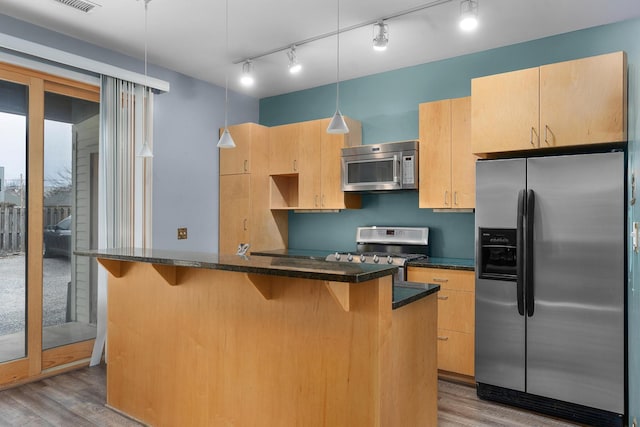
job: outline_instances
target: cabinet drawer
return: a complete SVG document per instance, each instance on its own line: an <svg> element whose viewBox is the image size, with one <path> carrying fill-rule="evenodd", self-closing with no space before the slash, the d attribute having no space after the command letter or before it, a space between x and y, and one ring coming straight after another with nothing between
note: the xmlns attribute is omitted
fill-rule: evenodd
<svg viewBox="0 0 640 427"><path fill-rule="evenodd" d="M449 290L439 290L437 295L438 303L438 328L474 334L475 312L475 294L472 292Z"/></svg>
<svg viewBox="0 0 640 427"><path fill-rule="evenodd" d="M442 290L458 290L472 292L475 290L475 271L445 269L416 267L408 266L408 280L416 282L439 284Z"/></svg>
<svg viewBox="0 0 640 427"><path fill-rule="evenodd" d="M438 342L437 346L438 358L438 369L470 376L474 376L474 334L438 329Z"/></svg>

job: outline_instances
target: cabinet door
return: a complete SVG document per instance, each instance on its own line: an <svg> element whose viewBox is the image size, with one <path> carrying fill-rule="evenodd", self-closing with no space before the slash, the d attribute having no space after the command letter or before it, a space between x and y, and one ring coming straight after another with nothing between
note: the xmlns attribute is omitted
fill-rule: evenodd
<svg viewBox="0 0 640 427"><path fill-rule="evenodd" d="M251 203L250 174L237 174L235 175L226 175L220 176L219 200L219 254L235 254L239 243L250 243L250 219Z"/></svg>
<svg viewBox="0 0 640 427"><path fill-rule="evenodd" d="M467 376L475 376L474 352L475 352L474 334L438 329L438 342L437 346L438 352L438 369Z"/></svg>
<svg viewBox="0 0 640 427"><path fill-rule="evenodd" d="M625 52L614 53L548 65L540 67L540 113L541 147L564 146L627 141L626 108L627 104L626 93L627 69Z"/></svg>
<svg viewBox="0 0 640 427"><path fill-rule="evenodd" d="M319 120L300 122L299 135L299 158L297 166L299 175L298 188L298 208L303 209L321 209L321 203L321 124Z"/></svg>
<svg viewBox="0 0 640 427"><path fill-rule="evenodd" d="M474 333L475 296L474 292L442 289L437 294L438 304L438 329L451 330L468 333Z"/></svg>
<svg viewBox="0 0 640 427"><path fill-rule="evenodd" d="M452 208L475 208L475 162L477 157L472 153L471 138L471 97L451 99L451 176Z"/></svg>
<svg viewBox="0 0 640 427"><path fill-rule="evenodd" d="M220 163L219 174L223 175L251 173L251 155L252 133L253 128L258 125L251 123L246 123L227 127L236 145L234 149L219 149L219 155ZM222 133L224 129L220 129L220 134Z"/></svg>
<svg viewBox="0 0 640 427"><path fill-rule="evenodd" d="M420 137L419 170L419 208L451 208L452 197L451 184L451 100L446 100L419 104L419 133Z"/></svg>
<svg viewBox="0 0 640 427"><path fill-rule="evenodd" d="M271 175L298 173L298 145L300 134L300 124L294 123L292 124L277 126L270 128L269 170Z"/></svg>
<svg viewBox="0 0 640 427"><path fill-rule="evenodd" d="M472 100L471 112L472 124L472 143L473 153L479 154L539 148L539 67L473 79L471 84Z"/></svg>

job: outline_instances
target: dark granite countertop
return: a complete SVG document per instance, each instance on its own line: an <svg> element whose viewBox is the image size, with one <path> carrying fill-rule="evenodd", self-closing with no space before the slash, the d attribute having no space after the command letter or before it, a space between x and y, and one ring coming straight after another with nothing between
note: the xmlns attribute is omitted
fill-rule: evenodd
<svg viewBox="0 0 640 427"><path fill-rule="evenodd" d="M320 250L298 249L281 249L261 251L251 251L251 255L262 256L282 257L299 258L314 259L323 260L329 255L334 252L330 251Z"/></svg>
<svg viewBox="0 0 640 427"><path fill-rule="evenodd" d="M397 267L385 265L356 264L329 262L320 259L298 258L283 256L256 256L220 255L211 253L133 248L120 248L116 249L80 250L73 252L77 255L131 262L141 262L172 266L222 270L308 279L359 283L396 273Z"/></svg>
<svg viewBox="0 0 640 427"><path fill-rule="evenodd" d="M393 289L393 296L392 309L396 309L428 296L439 291L440 289L440 285L434 284L428 284L408 282L403 282L400 284L394 284Z"/></svg>
<svg viewBox="0 0 640 427"><path fill-rule="evenodd" d="M474 259L458 258L427 257L429 258L415 260L408 263L409 266L420 267L434 268L449 269L464 270L475 271L475 263Z"/></svg>
<svg viewBox="0 0 640 427"><path fill-rule="evenodd" d="M436 268L464 270L475 271L475 263L474 259L460 258L434 257L429 257L425 259L411 261L407 264L410 266ZM251 252L252 255L261 256L283 257L300 258L323 260L334 251L322 250L294 249L278 249L276 250L271 250Z"/></svg>

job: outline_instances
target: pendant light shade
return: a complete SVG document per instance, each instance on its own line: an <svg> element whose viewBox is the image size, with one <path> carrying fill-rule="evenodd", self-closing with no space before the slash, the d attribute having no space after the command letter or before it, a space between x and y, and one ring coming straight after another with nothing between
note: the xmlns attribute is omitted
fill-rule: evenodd
<svg viewBox="0 0 640 427"><path fill-rule="evenodd" d="M339 109L339 70L340 48L339 38L340 34L339 14L340 10L340 1L337 0L337 22L336 41L337 45L336 64L336 110L327 128L327 133L334 134L345 134L349 132L348 127Z"/></svg>
<svg viewBox="0 0 640 427"><path fill-rule="evenodd" d="M217 148L235 148L236 146L230 133L228 129L228 71L226 71L225 82L225 108L224 129L222 134L217 144ZM228 53L228 0L226 0L225 5L225 53L229 54Z"/></svg>
<svg viewBox="0 0 640 427"><path fill-rule="evenodd" d="M152 158L153 156L153 154L147 142L145 141L143 144L141 149L137 156L139 157L148 158Z"/></svg>
<svg viewBox="0 0 640 427"><path fill-rule="evenodd" d="M337 110L330 122L327 128L327 133L334 134L344 134L350 132L344 118L339 110Z"/></svg>
<svg viewBox="0 0 640 427"><path fill-rule="evenodd" d="M222 148L235 148L235 144L227 127L225 127L223 132L218 142L217 147Z"/></svg>

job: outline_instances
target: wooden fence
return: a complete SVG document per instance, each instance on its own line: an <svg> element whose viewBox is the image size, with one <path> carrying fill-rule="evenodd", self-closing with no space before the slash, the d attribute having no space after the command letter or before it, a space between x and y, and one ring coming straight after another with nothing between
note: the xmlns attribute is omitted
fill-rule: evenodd
<svg viewBox="0 0 640 427"><path fill-rule="evenodd" d="M0 206L0 255L16 253L21 253L25 251L25 239L26 209L21 207L10 206L12 207ZM44 207L44 227L55 224L71 214L71 207Z"/></svg>

